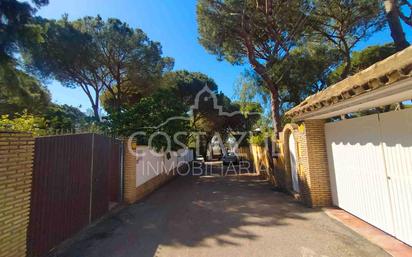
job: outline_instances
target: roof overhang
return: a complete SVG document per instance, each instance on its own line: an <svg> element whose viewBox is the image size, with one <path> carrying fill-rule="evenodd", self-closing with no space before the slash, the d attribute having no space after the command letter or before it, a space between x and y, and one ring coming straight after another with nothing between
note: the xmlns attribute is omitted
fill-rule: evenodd
<svg viewBox="0 0 412 257"><path fill-rule="evenodd" d="M324 119L338 116L345 114L383 106L411 99L412 81L412 46L411 46L381 61L376 63L365 69L315 94L308 97L298 105L286 112L285 115L296 121L308 119Z"/></svg>
<svg viewBox="0 0 412 257"><path fill-rule="evenodd" d="M383 106L405 101L406 100L412 100L412 78L399 81L387 86L379 88L375 90L353 97L341 102L310 112L304 113L293 118L292 121L298 121L310 119L325 119L335 117L346 114Z"/></svg>

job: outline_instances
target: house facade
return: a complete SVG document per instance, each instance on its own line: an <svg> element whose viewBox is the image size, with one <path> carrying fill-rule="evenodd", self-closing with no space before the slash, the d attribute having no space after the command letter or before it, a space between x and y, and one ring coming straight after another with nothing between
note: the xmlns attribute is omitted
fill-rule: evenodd
<svg viewBox="0 0 412 257"><path fill-rule="evenodd" d="M286 113L294 123L286 125L280 136L281 153L275 160L274 176L277 183L307 204L314 207L337 206L407 243L412 246L412 102L412 46L310 97Z"/></svg>

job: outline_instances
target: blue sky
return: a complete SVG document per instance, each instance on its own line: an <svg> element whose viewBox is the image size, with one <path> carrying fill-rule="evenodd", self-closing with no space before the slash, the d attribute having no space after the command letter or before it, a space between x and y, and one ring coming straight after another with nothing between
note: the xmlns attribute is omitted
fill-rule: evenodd
<svg viewBox="0 0 412 257"><path fill-rule="evenodd" d="M214 79L225 94L230 97L234 96L234 84L242 71L247 67L233 66L226 62L219 62L215 56L208 54L198 42L196 15L196 0L68 0L50 0L50 4L39 10L38 15L47 18L60 18L64 13L68 14L70 19L76 19L87 15L92 16L100 15L104 18L116 17L132 26L142 28L152 40L158 41L162 44L164 55L175 58L175 70L184 69L202 72ZM54 101L60 104L67 104L75 106L80 106L83 111L87 110L90 105L88 100L80 89L71 89L62 87L58 82L53 82L48 85ZM358 49L375 44L383 44L392 41L389 31L385 29L384 31L377 33L370 39L358 45ZM412 42L412 32L410 28L404 27L409 41Z"/></svg>

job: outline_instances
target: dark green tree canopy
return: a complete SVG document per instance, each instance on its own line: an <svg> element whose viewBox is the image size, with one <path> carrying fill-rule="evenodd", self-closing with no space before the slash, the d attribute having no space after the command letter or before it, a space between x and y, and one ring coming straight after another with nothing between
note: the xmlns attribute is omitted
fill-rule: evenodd
<svg viewBox="0 0 412 257"><path fill-rule="evenodd" d="M341 74L342 78L346 77L350 70L351 64L351 52L358 42L369 37L373 33L383 28L385 21L381 2L366 0L293 0L289 1L273 0L199 0L197 7L197 18L199 26L200 43L211 53L234 64L249 63L256 74L260 76L262 83L256 84L266 88L271 100L271 112L275 127L280 131L280 118L282 106L285 101L292 103L298 100L311 91L318 90L325 86L325 79L335 64L340 61L345 63L345 68ZM312 53L315 49L304 49L310 48L313 41L319 46L325 47L329 52L317 48L318 53ZM298 71L306 67L299 67L293 62L300 62L306 64L309 68L304 72ZM331 53L333 54L336 59L331 62ZM323 54L317 61L316 54ZM335 47L339 52L329 51ZM304 86L304 80L308 80Z"/></svg>
<svg viewBox="0 0 412 257"><path fill-rule="evenodd" d="M176 94L179 98L185 105L190 106L194 104L196 95L205 87L208 87L212 92L217 93L218 87L214 80L202 73L198 72L191 72L184 70L180 71L170 72L163 77L162 86L166 88L171 88L176 91Z"/></svg>
<svg viewBox="0 0 412 257"><path fill-rule="evenodd" d="M12 59L12 54L16 52L19 44L40 40L39 29L31 23L33 16L37 10L37 9L28 3L16 0L1 0L0 4L0 61L3 62ZM32 0L31 2L37 7L39 7L48 4L49 0Z"/></svg>
<svg viewBox="0 0 412 257"><path fill-rule="evenodd" d="M308 44L304 47L298 47L291 50L288 58L282 62L274 65L270 71L273 75L281 78L279 81L279 89L280 111L282 114L287 110L303 101L306 97L315 93L323 89L329 85L328 80L329 76L339 63L339 53L335 50L322 45L312 44ZM236 93L240 103L248 103L258 101L261 105L266 106L269 99L269 92L260 84L264 83L260 77L253 71L247 70L240 78L237 84Z"/></svg>
<svg viewBox="0 0 412 257"><path fill-rule="evenodd" d="M55 79L62 83L66 87L74 88L78 87L82 89L87 96L93 109L95 118L99 120L99 96L103 89L103 84L97 79L101 72L100 63L94 58L97 54L96 48L92 40L91 36L81 31L71 22L66 17L60 20L49 20L37 18L36 23L42 27L44 41L38 44L30 45L24 48L23 56L27 70L40 77L45 78Z"/></svg>
<svg viewBox="0 0 412 257"><path fill-rule="evenodd" d="M335 69L339 62L339 54L337 50L326 47L328 46L310 43L303 47L299 47L292 50L288 59L276 66L273 72L278 73L282 78L280 82L280 92L281 112L283 113L290 108L298 104L307 97L322 90L328 86L328 78L330 73Z"/></svg>
<svg viewBox="0 0 412 257"><path fill-rule="evenodd" d="M15 86L10 87L6 86L3 86L9 83L4 80L8 79L0 75L0 115L9 114L12 118L15 113L21 113L26 110L29 114L40 114L45 111L46 107L51 103L51 97L49 91L37 80L31 76L24 73L24 72L15 69Z"/></svg>
<svg viewBox="0 0 412 257"><path fill-rule="evenodd" d="M132 29L126 24L117 19L109 19L105 21L99 17L88 17L70 22L66 16L61 20L52 20L38 19L38 23L44 28L44 42L26 49L25 58L27 65L34 71L43 76L57 79L66 86L73 87L80 87L88 97L92 105L95 117L99 120L99 99L103 92L108 99L105 105L108 111L120 111L126 95L139 94L145 95L146 92L151 92L159 85L159 81L163 73L171 69L174 62L169 58L162 57L161 47L159 43L151 41L141 29Z"/></svg>
<svg viewBox="0 0 412 257"><path fill-rule="evenodd" d="M18 64L16 58L16 53L18 53L21 46L25 45L36 44L42 40L41 33L40 34L41 28L32 23L33 16L38 8L48 3L48 0L35 0L31 1L33 5L28 2L24 2L16 0L1 0L0 3L0 88L2 97L12 94L14 100L9 101L9 99L1 102L5 104L18 101L21 102L27 102L30 98L31 94L28 90L27 85L28 78L27 80L18 68ZM14 97L21 96L23 98L18 100Z"/></svg>
<svg viewBox="0 0 412 257"><path fill-rule="evenodd" d="M145 136L140 135L136 138L139 145L147 145L150 136L154 133L160 132L169 135L172 139L176 132L188 131L189 125L188 116L186 112L186 106L180 101L176 101L176 98L172 97L174 92L169 89L160 89L150 96L141 98L132 106L127 108L121 112L116 112L109 114L108 119L111 132L116 135L129 136L136 132L146 132ZM158 150L167 145L167 142L163 136L159 135L154 138L153 142L153 146ZM188 118L186 119L179 119L167 121L173 117ZM172 148L176 150L179 146L172 142ZM178 138L182 143L186 143L185 138Z"/></svg>
<svg viewBox="0 0 412 257"><path fill-rule="evenodd" d="M359 0L313 0L314 7L309 16L310 24L320 39L319 43L325 40L333 45L332 46L339 50L345 63L345 67L341 74L342 79L347 77L351 68L351 50L362 40L368 39L374 33L382 29L386 23L381 1Z"/></svg>
<svg viewBox="0 0 412 257"><path fill-rule="evenodd" d="M23 56L25 60L26 67L37 76L44 78L52 78L61 82L64 86L73 87L80 85L87 85L92 76L87 74L92 72L99 64L92 58L96 53L95 45L93 45L91 36L79 30L65 17L60 20L49 20L38 17L35 23L42 27L42 34L45 40L38 44L29 46L23 49Z"/></svg>
<svg viewBox="0 0 412 257"><path fill-rule="evenodd" d="M104 86L104 90L111 94L112 109L121 110L124 95L146 95L150 92L152 92L159 86L159 82L163 74L173 68L173 59L166 57L162 57L162 49L160 43L150 40L144 32L140 29L132 29L128 24L113 18L104 21L99 17L86 17L73 23L82 32L90 35L96 48L96 54L95 58L96 62L101 64L99 78Z"/></svg>
<svg viewBox="0 0 412 257"><path fill-rule="evenodd" d="M265 5L262 1L253 1L247 0L235 1L200 0L197 7L198 21L199 25L200 43L210 52L235 64L239 64L249 61L250 57L260 63L264 62L269 64L283 59L287 54L296 44L300 38L300 34L306 26L303 26L305 12L308 7L305 3L307 1L267 1L269 5Z"/></svg>
<svg viewBox="0 0 412 257"><path fill-rule="evenodd" d="M330 49L326 46L322 46L310 44L306 47L299 47L292 50L288 59L280 65L275 66L277 69L273 71L284 75L280 83L280 99L282 112L287 110L303 101L308 96L314 94L323 89L340 81L341 75L347 64L339 64L339 53L334 49ZM352 63L349 75L355 74L384 59L397 52L395 45L391 43L383 45L370 46L361 51L356 51L351 54ZM251 71L247 71L242 76L237 86L236 93L241 104L252 102L258 100L264 107L268 100L267 98L268 92L258 84L262 83L261 78ZM283 120L282 125L290 121Z"/></svg>
<svg viewBox="0 0 412 257"><path fill-rule="evenodd" d="M245 105L237 102L233 102L226 96L222 93L212 93L206 92L200 96L198 107L192 111L192 121L191 128L193 131L202 133L199 144L201 153L205 158L209 144L217 132L224 143L229 137L241 132L249 132L260 118L262 110L261 106L257 103ZM246 137L244 141L248 141Z"/></svg>
<svg viewBox="0 0 412 257"><path fill-rule="evenodd" d="M392 43L389 44L370 46L360 51L354 51L351 56L352 62L351 68L348 74L351 75L355 74L382 60L383 60L397 52L396 46ZM340 78L342 73L345 68L344 64L338 67L329 75L328 80L329 85L335 84L341 80Z"/></svg>
<svg viewBox="0 0 412 257"><path fill-rule="evenodd" d="M279 91L279 77L272 77L273 73L269 72L273 66L285 60L292 49L302 42L307 29L306 18L311 7L305 0L283 1L278 0L262 1L245 0L239 1L199 0L197 7L197 18L200 37L198 41L211 53L217 55L219 59L225 59L234 64L249 62L253 69L262 79L271 96L271 104L274 124L280 132Z"/></svg>
<svg viewBox="0 0 412 257"><path fill-rule="evenodd" d="M86 115L77 108L72 106L67 105L63 105L51 104L44 113L43 115L46 121L46 124L51 133L56 131L67 132L67 131L71 132L77 129L81 129L82 127L86 126L87 120Z"/></svg>

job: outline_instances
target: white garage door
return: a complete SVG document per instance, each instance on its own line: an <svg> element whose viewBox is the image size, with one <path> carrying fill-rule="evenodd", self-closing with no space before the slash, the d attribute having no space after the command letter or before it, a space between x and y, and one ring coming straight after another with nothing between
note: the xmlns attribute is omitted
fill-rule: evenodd
<svg viewBox="0 0 412 257"><path fill-rule="evenodd" d="M334 204L407 243L412 245L412 109L369 116L326 124L326 137L333 198Z"/></svg>

